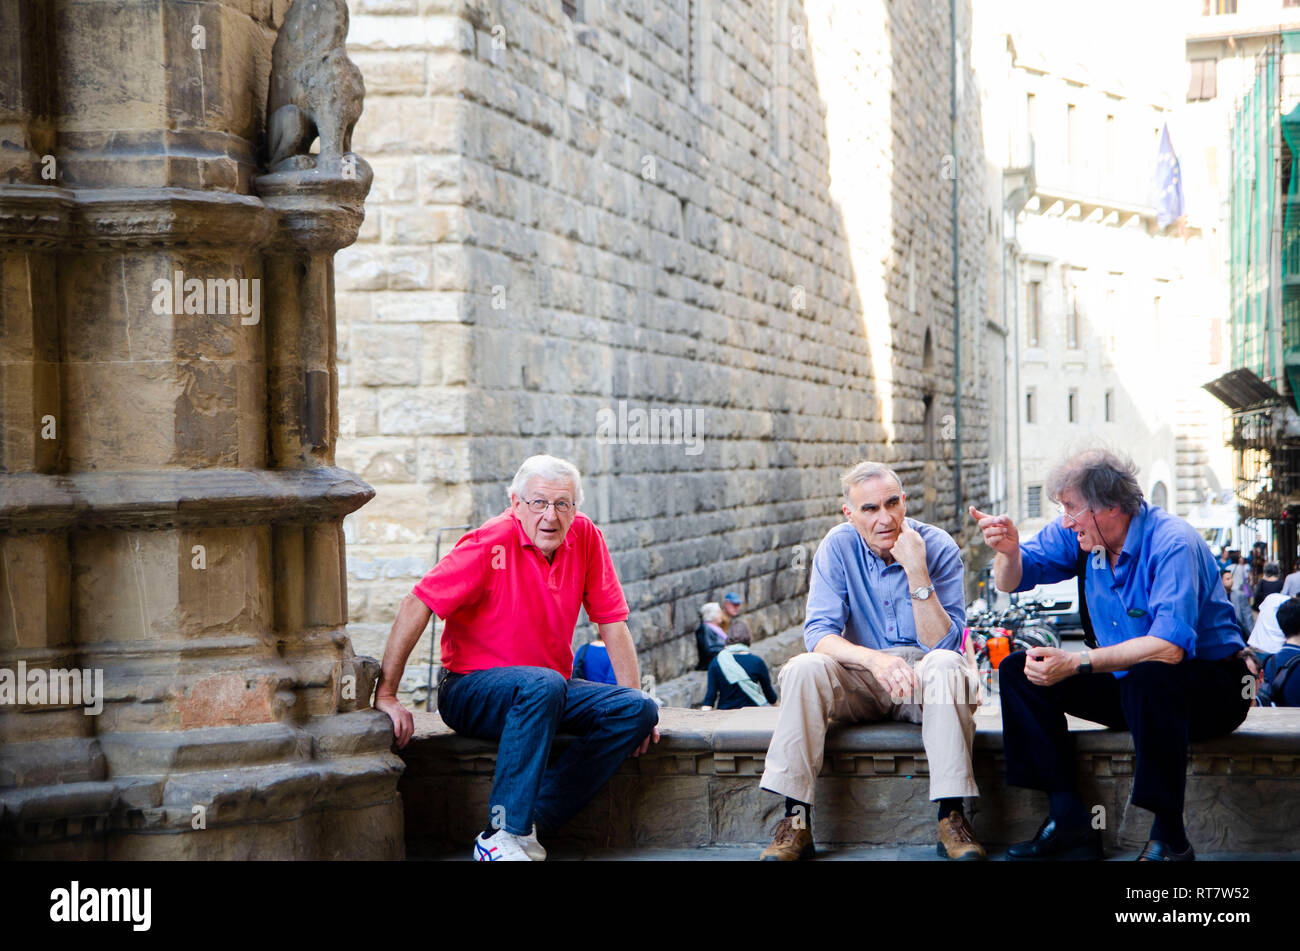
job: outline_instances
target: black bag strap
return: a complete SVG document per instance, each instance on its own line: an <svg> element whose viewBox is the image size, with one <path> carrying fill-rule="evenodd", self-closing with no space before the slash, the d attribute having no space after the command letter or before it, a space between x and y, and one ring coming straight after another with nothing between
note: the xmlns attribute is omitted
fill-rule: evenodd
<svg viewBox="0 0 1300 951"><path fill-rule="evenodd" d="M1077 556L1076 565L1079 613L1084 634L1084 643L1090 649L1096 649L1098 644L1087 605L1086 588L1086 574L1090 553L1080 548Z"/></svg>

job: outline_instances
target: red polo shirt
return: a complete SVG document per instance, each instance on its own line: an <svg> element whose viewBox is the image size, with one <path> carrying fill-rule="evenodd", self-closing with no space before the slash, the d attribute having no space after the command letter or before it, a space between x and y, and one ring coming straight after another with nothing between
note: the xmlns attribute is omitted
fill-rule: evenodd
<svg viewBox="0 0 1300 951"><path fill-rule="evenodd" d="M572 675L572 639L581 605L593 623L612 623L628 619L629 610L602 534L589 518L577 512L551 564L533 544L510 509L462 537L453 548L415 587L412 592L445 622L441 643L441 664L456 674L504 666L534 666L552 668L567 678Z"/></svg>

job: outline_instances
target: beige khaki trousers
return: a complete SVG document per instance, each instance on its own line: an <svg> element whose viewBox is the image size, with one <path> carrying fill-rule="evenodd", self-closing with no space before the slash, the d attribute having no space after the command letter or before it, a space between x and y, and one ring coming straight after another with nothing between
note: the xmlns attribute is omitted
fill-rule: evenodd
<svg viewBox="0 0 1300 951"><path fill-rule="evenodd" d="M885 719L921 724L923 744L929 767L931 800L979 795L973 776L971 752L975 731L974 714L977 707L977 677L964 656L954 651L939 649L926 653L912 646L884 651L904 657L917 673L921 687L903 703L895 702L869 671L847 668L826 654L806 653L795 656L781 668L778 680L780 694L778 722L768 749L761 788L812 805L816 780L823 763L828 721L866 722Z"/></svg>

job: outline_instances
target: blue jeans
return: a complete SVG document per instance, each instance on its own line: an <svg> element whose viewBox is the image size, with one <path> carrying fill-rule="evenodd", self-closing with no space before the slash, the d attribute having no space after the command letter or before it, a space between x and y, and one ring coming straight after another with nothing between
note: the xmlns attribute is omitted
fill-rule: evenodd
<svg viewBox="0 0 1300 951"><path fill-rule="evenodd" d="M511 665L462 675L448 674L438 694L438 710L445 723L459 734L500 742L489 803L491 825L516 835L526 835L535 822L539 832L554 833L583 808L607 782L658 722L658 706L638 690L566 678L550 668ZM554 735L561 731L578 737L549 769L547 764Z"/></svg>

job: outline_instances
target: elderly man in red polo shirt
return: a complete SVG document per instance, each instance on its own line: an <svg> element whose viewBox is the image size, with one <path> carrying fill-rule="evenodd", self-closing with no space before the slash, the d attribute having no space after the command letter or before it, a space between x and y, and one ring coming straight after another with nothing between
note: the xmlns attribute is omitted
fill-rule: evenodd
<svg viewBox="0 0 1300 951"><path fill-rule="evenodd" d="M396 700L396 690L406 661L434 612L443 620L438 706L442 719L458 733L500 742L487 821L473 848L475 860L545 860L536 834L557 831L602 788L628 755L641 755L657 737L658 705L639 689L638 660L626 621L629 611L601 531L577 509L583 500L580 471L568 461L540 454L524 460L510 487L510 508L464 536L403 600L386 644L375 706L391 717L399 749L414 733L413 715ZM606 644L619 687L572 678L572 638L581 606ZM577 737L551 767L546 766L557 730Z"/></svg>

